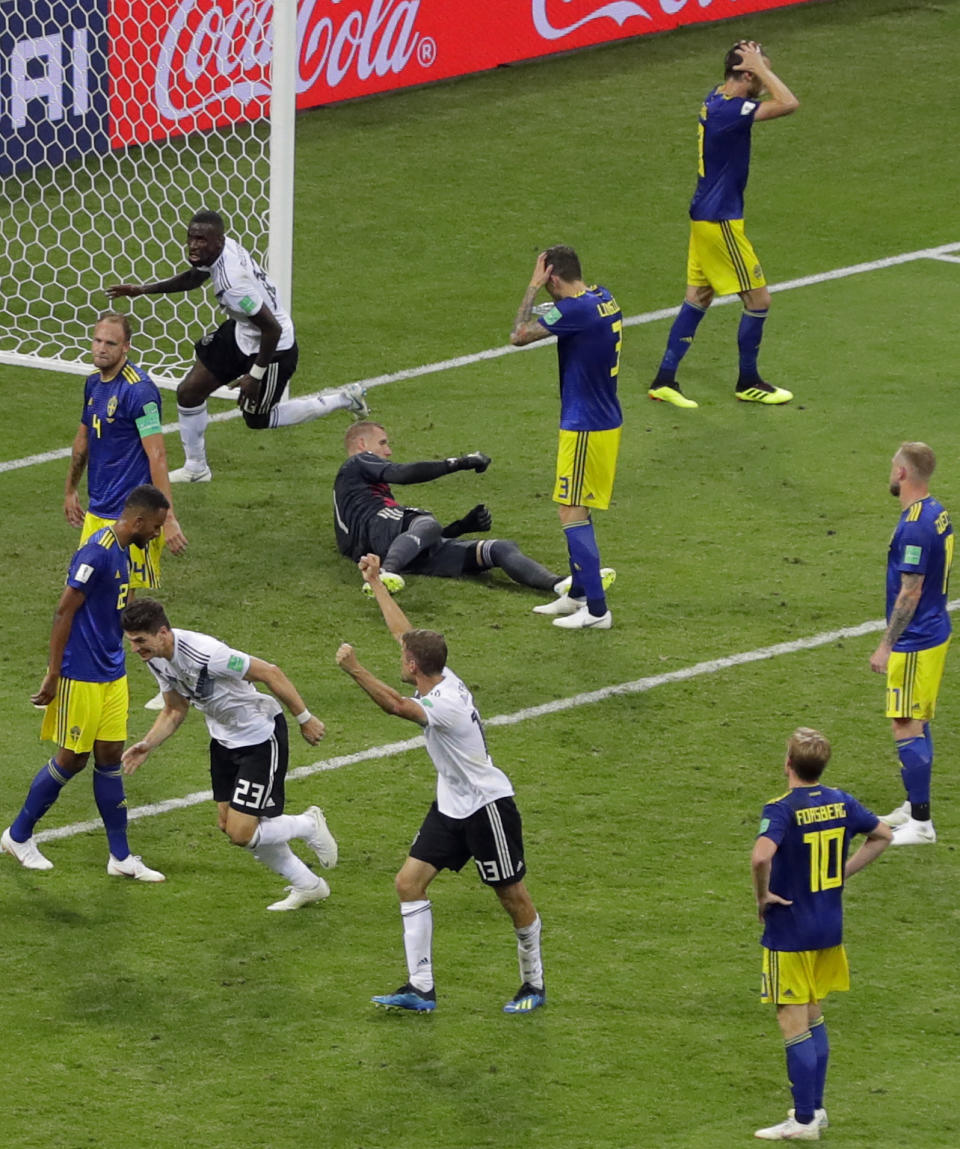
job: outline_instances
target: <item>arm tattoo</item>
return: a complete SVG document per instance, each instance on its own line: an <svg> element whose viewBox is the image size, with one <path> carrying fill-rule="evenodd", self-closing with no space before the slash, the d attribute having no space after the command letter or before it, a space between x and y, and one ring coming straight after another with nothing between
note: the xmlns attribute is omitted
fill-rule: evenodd
<svg viewBox="0 0 960 1149"><path fill-rule="evenodd" d="M518 330L531 320L532 316L532 312L533 302L540 288L530 285L526 291L516 317L514 329Z"/></svg>
<svg viewBox="0 0 960 1149"><path fill-rule="evenodd" d="M888 624L886 638L889 645L893 647L905 631L915 614L919 601L919 592L922 588L923 582L923 575L904 573L902 577L901 590L893 607Z"/></svg>
<svg viewBox="0 0 960 1149"><path fill-rule="evenodd" d="M78 486L86 465L88 453L87 447L79 448L75 446L72 451L70 465L68 473L68 483L69 489L75 491Z"/></svg>

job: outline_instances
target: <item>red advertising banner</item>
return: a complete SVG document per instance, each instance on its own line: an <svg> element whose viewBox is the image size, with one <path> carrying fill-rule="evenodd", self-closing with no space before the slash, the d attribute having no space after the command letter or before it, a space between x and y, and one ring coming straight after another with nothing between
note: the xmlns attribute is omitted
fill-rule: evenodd
<svg viewBox="0 0 960 1149"><path fill-rule="evenodd" d="M499 65L707 21L717 21L806 0L298 0L297 107L302 109L493 68ZM271 0L113 0L109 17L111 144L116 147L262 117L268 110Z"/></svg>

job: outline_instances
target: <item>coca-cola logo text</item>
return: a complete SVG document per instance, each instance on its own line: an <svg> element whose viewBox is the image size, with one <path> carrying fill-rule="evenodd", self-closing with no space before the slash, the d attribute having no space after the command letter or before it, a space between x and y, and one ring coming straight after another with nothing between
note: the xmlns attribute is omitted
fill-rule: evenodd
<svg viewBox="0 0 960 1149"><path fill-rule="evenodd" d="M220 6L220 0L181 0L172 14L160 47L154 89L157 110L164 119L176 121L199 114L211 106L233 98L243 105L270 97L269 69L271 54L272 0L239 0L231 12ZM298 12L297 92L305 92L321 82L333 90L352 73L359 81L401 73L414 57L422 68L431 66L436 58L436 42L415 30L421 0L347 0L301 0Z"/></svg>

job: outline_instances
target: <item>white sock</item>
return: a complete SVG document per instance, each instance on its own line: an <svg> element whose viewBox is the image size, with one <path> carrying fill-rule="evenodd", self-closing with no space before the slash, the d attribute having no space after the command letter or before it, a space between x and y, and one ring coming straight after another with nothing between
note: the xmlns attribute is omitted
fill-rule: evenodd
<svg viewBox="0 0 960 1149"><path fill-rule="evenodd" d="M258 827L246 848L254 851L262 845L271 845L288 842L293 839L307 837L315 826L315 822L308 814L284 815L272 818L265 818L261 820Z"/></svg>
<svg viewBox="0 0 960 1149"><path fill-rule="evenodd" d="M320 881L310 868L294 853L286 843L279 843L268 845L259 845L253 853L259 862L280 875L298 889L311 889L316 887Z"/></svg>
<svg viewBox="0 0 960 1149"><path fill-rule="evenodd" d="M431 902L426 899L399 903L403 926L403 938L410 984L419 991L428 991L434 987L432 967L432 915Z"/></svg>
<svg viewBox="0 0 960 1149"><path fill-rule="evenodd" d="M179 430L185 453L187 466L192 470L201 470L207 466L205 451L205 431L208 421L207 405L205 401L196 407L185 407L178 404Z"/></svg>
<svg viewBox="0 0 960 1149"><path fill-rule="evenodd" d="M275 406L270 413L270 428L294 425L308 422L327 415L336 410L350 406L349 398L337 392L323 395L286 400Z"/></svg>
<svg viewBox="0 0 960 1149"><path fill-rule="evenodd" d="M515 928L518 944L518 957L521 981L538 989L544 986L540 942L542 923L538 914L534 922L528 926Z"/></svg>

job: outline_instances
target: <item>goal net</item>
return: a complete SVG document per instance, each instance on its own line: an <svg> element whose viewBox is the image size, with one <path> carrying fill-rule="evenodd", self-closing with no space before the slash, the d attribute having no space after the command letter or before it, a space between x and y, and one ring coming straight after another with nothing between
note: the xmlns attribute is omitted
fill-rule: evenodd
<svg viewBox="0 0 960 1149"><path fill-rule="evenodd" d="M91 328L97 313L113 308L104 291L110 284L161 280L186 269L185 232L193 212L207 207L223 214L230 234L265 262L270 248L270 123L272 3L258 0L5 0L0 7L0 182L6 206L0 225L5 256L0 321L0 362L88 373ZM134 314L134 356L160 382L178 381L193 358L192 342L217 322L212 293L202 292L116 301ZM289 144L292 168L292 99Z"/></svg>

